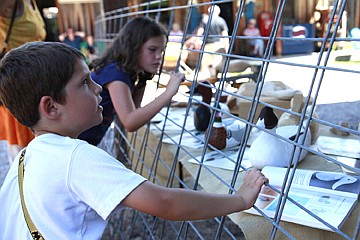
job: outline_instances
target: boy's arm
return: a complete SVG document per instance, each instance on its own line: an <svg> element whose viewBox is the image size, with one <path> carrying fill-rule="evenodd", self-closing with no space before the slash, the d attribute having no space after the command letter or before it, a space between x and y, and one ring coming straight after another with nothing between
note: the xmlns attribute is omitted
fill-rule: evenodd
<svg viewBox="0 0 360 240"><path fill-rule="evenodd" d="M122 204L145 213L165 219L174 221L206 219L221 216L227 215L231 213L248 209L253 206L260 191L261 187L268 179L264 177L260 171L256 170L246 172L243 184L236 194L216 194L176 188L167 188L159 186L147 181L141 184L122 201Z"/></svg>

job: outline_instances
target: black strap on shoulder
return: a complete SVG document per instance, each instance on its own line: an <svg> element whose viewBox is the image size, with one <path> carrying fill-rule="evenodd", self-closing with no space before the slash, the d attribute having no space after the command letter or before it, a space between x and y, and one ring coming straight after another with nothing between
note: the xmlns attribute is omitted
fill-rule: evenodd
<svg viewBox="0 0 360 240"><path fill-rule="evenodd" d="M8 30L6 37L3 44L3 48L1 54L1 55L5 54L7 45L8 43L12 28L15 18L18 2L18 0L16 0L14 5L12 15L10 24Z"/></svg>

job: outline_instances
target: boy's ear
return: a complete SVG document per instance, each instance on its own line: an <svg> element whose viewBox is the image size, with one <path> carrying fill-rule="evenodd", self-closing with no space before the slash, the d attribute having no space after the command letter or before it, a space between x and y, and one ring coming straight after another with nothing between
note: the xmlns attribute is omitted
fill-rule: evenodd
<svg viewBox="0 0 360 240"><path fill-rule="evenodd" d="M43 96L40 101L39 108L40 114L41 114L47 118L50 119L56 119L59 115L60 117L60 112L57 106L57 103L49 96Z"/></svg>

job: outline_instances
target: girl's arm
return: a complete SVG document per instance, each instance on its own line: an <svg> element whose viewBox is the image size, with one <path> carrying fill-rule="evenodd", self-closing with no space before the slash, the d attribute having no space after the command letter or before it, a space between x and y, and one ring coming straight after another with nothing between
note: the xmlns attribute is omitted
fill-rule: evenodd
<svg viewBox="0 0 360 240"><path fill-rule="evenodd" d="M242 211L251 208L255 202L262 186L268 180L257 168L246 172L243 184L235 194L214 194L177 188L167 188L159 186L147 181L141 184L128 195L122 202L122 204L129 207L154 216L169 220L177 221L206 219L220 216L224 216L234 212Z"/></svg>
<svg viewBox="0 0 360 240"><path fill-rule="evenodd" d="M145 90L146 85L144 86L143 86L139 88L140 87L135 87L133 91L133 94L132 95L134 103L136 108L139 108L141 104Z"/></svg>
<svg viewBox="0 0 360 240"><path fill-rule="evenodd" d="M140 94L134 97L134 99L132 94L128 86L124 83L120 81L114 81L110 83L106 86L109 91L114 107L119 118L121 122L127 131L131 132L135 131L144 125L152 119L171 99L176 93L183 78L184 78L184 74L179 73L175 73L171 75L166 91L156 98L151 102L144 107L136 108L136 103L133 101L141 102L142 96L139 98Z"/></svg>

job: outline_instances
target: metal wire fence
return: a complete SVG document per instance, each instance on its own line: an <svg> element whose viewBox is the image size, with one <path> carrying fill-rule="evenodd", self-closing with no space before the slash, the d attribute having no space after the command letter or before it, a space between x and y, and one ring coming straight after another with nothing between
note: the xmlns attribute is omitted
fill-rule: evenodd
<svg viewBox="0 0 360 240"><path fill-rule="evenodd" d="M250 167L247 160L247 152L253 141L253 134L257 129L260 133L265 132L292 145L289 157L293 165L287 167L281 191L271 185L271 178L269 187L282 196L275 206L275 215L271 216L256 206L257 216L246 213L202 221L173 222L167 221L132 210L127 210L111 218L104 239L238 239L285 238L294 239L304 236L319 238L330 236L334 238L358 239L360 229L359 209L358 204L343 227L330 225L330 221L292 197L291 190L297 169L310 168L301 164L306 161L317 170L342 171L359 175L358 161L359 157L359 109L353 109L354 117L345 125L320 116L317 111L323 103L328 106L337 102L359 102L359 55L359 37L340 33L344 31L344 16L350 17L346 11L352 0L335 1L329 10L328 21L321 36L315 35L316 24L300 28L304 33L314 31L312 35L300 38L295 35L294 25L285 25L283 19L288 18L284 10L291 1L281 0L274 6L274 12L268 36L250 37L242 35L247 1L213 1L205 3L190 1L185 5L174 1L153 1L107 12L95 20L95 39L100 52L109 44L126 22L137 16L148 16L162 23L170 31L177 15L185 16L179 42L175 44L169 42L165 50L163 67L147 87L143 103L162 92L169 78L168 70L182 71L186 73L186 78L172 102L149 123L134 133L126 133L117 119L102 145L122 162L151 181L164 186L232 194L242 181L244 170ZM217 36L229 39L229 48L225 51L206 49L206 41L209 36L210 23L206 27L202 36L197 36L194 31L190 32L193 10L214 5L222 6L229 3L232 7L233 22L228 36ZM211 111L208 127L215 123L215 112L221 112L226 123L228 118L243 124L241 143L230 149L219 149L209 143L209 134L204 134L204 130L199 130L194 116L196 109L202 106ZM298 126L294 139L290 139L256 125L260 110L265 106L272 107L279 116L295 119ZM323 136L346 140L334 147L355 148L351 155L352 162L345 162L335 154L320 150L317 140ZM292 203L307 215L317 220L316 226L325 226L326 231L311 227L303 227L303 223L289 224L284 217L285 204ZM249 39L261 39L266 43L262 57L248 55L246 44ZM231 167L209 165L209 154L220 156ZM211 92L211 101L207 102L204 97L198 97L199 87ZM311 144L307 144L301 134L312 136ZM307 153L305 161L300 161L299 150ZM190 44L201 38L197 48ZM301 133L301 126L312 131ZM276 56L279 49L283 50L283 56ZM256 224L264 224L268 227L257 226L259 230L254 229ZM291 27L293 36L285 33ZM341 115L342 109L337 109L335 115ZM204 71L204 64L208 64L208 71ZM296 55L286 55L286 51L291 52ZM211 22L212 11L208 16Z"/></svg>

